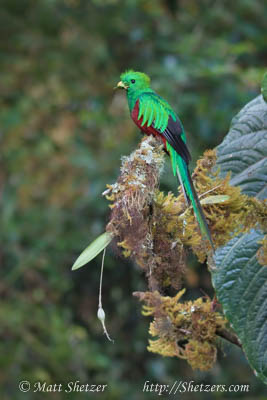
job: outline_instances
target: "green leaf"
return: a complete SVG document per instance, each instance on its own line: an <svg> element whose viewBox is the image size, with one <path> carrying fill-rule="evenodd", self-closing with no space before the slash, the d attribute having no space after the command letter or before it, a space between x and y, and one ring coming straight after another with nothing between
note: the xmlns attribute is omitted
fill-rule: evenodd
<svg viewBox="0 0 267 400"><path fill-rule="evenodd" d="M216 269L212 271L212 281L216 291L217 297L223 307L224 312L227 318L232 325L240 340L249 362L251 366L259 377L267 384L267 279L267 267L259 264L257 258L256 253L260 246L259 242L263 237L263 233L253 230L248 234L243 235L234 238L224 247L216 251L215 259L216 265Z"/></svg>
<svg viewBox="0 0 267 400"><path fill-rule="evenodd" d="M240 340L244 351L251 366L255 372L266 384L267 381L267 268L259 264L256 253L260 246L259 242L264 236L262 231L253 230L247 234L242 234L234 238L224 246L216 250L215 257L216 269L211 271L213 284L218 298L228 319ZM231 170L231 184L240 186L243 193L263 200L267 195L267 106L262 96L258 96L244 107L233 120L228 134L217 150L217 164L221 169L221 176L225 176Z"/></svg>
<svg viewBox="0 0 267 400"><path fill-rule="evenodd" d="M243 108L232 121L229 132L221 144L217 147L217 164L221 170L221 176L225 176L231 170L231 184L235 186L240 186L243 193L263 199L267 197L267 112L267 106L262 96L258 96Z"/></svg>
<svg viewBox="0 0 267 400"><path fill-rule="evenodd" d="M112 239L112 235L110 233L106 232L102 234L91 243L80 255L75 262L72 267L72 270L76 270L83 266L93 259L103 250L108 246Z"/></svg>
<svg viewBox="0 0 267 400"><path fill-rule="evenodd" d="M222 203L228 200L229 200L230 197L227 195L212 195L214 196L209 196L205 198L200 200L201 205L209 204L213 204Z"/></svg>
<svg viewBox="0 0 267 400"><path fill-rule="evenodd" d="M267 101L267 71L264 75L261 87L261 92L263 97L266 103Z"/></svg>

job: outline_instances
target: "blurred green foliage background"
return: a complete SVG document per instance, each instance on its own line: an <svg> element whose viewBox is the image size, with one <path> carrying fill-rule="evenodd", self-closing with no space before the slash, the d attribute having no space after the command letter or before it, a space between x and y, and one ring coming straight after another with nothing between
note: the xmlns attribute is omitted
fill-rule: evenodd
<svg viewBox="0 0 267 400"><path fill-rule="evenodd" d="M263 384L255 378L242 352L228 344L222 344L216 368L208 372L194 371L182 360L162 358L146 351L149 321L140 315L140 306L131 292L146 289L145 277L131 262L119 258L110 250L106 258L103 291L103 301L108 329L115 341L112 345L103 335L100 323L96 318L100 267L100 257L76 273L70 271L71 265L85 246L104 230L109 214L107 201L101 196L106 184L114 182L119 173L120 157L133 151L141 136L129 117L124 93L112 91L121 72L128 68L143 70L152 77L153 88L169 100L180 116L185 126L194 162L206 148L212 148L221 142L229 127L231 119L242 106L258 94L267 59L266 34L267 4L260 0L214 1L210 0L0 0L0 89L1 97L0 120L1 158L0 181L2 194L0 308L0 381L1 399L44 399L44 394L18 392L18 381L27 379L31 382L43 380L49 383L75 381L109 384L106 393L90 396L105 399L148 399L157 396L142 392L145 381L173 384L178 379L203 383L236 384L247 383L251 385L250 393L216 394L182 394L183 399L233 398L260 399L266 394ZM190 298L202 295L200 288L212 295L209 274L192 259L188 294ZM160 187L164 190L176 190L176 183L167 165ZM67 394L68 399L86 399L89 393ZM48 393L50 399L65 399L64 393Z"/></svg>

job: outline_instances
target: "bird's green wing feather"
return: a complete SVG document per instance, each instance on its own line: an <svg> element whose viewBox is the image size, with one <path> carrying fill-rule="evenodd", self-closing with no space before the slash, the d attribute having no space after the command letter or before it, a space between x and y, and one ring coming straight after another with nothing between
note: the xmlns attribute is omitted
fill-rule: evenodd
<svg viewBox="0 0 267 400"><path fill-rule="evenodd" d="M153 127L161 132L165 130L168 124L168 120L170 115L176 120L176 116L167 102L159 96L152 92L148 92L140 95L138 99L139 101L139 108L138 121L142 116L142 122L141 126L147 125L149 128L153 123Z"/></svg>

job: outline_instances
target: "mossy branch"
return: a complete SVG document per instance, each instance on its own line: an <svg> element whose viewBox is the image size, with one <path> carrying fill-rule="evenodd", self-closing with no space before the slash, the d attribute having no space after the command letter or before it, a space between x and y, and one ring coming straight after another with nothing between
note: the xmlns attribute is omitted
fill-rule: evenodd
<svg viewBox="0 0 267 400"><path fill-rule="evenodd" d="M175 297L166 297L162 295L166 287L171 286L175 289L179 289L186 269L186 254L190 247L202 263L208 257L209 268L216 268L211 255L207 254L207 247L201 237L192 208L187 206L183 193L176 196L172 193L165 194L159 191L159 179L164 165L164 153L162 143L152 136L143 138L138 148L128 157L123 157L120 177L115 184L109 185L104 194L111 203L112 214L105 231L112 235L122 254L126 257L131 257L145 272L148 279L149 292L135 293L145 303L144 314L153 316L154 320L150 326L150 334L159 338L150 342L149 350L167 356L177 356L186 359L193 368L210 369L216 359L216 341L219 336L239 346L238 338L226 328L227 321L221 314L214 310L214 302L209 299L198 299L193 302L188 301L181 304L179 300L184 291L179 291ZM266 229L267 221L266 203L242 194L239 187L234 187L229 184L230 176L221 178L216 167L216 150L208 150L198 162L192 177L200 199L204 200L203 208L213 240L215 248L228 242L232 237L259 225ZM266 242L257 256L263 261L266 256ZM213 196L211 200L206 198Z"/></svg>
<svg viewBox="0 0 267 400"><path fill-rule="evenodd" d="M215 333L222 338L239 347L242 348L242 345L235 334L234 334L228 330L223 328L217 328Z"/></svg>

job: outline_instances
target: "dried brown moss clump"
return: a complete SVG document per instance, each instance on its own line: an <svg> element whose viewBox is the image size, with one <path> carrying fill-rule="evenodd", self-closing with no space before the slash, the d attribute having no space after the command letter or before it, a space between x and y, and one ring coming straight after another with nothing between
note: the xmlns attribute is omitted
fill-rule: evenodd
<svg viewBox="0 0 267 400"><path fill-rule="evenodd" d="M179 286L181 273L184 269L183 254L181 247L181 243L175 238L173 232L166 232L158 223L158 215L159 211L155 207L155 203L154 199L158 191L159 179L163 167L164 159L164 154L162 145L154 137L145 137L141 142L138 149L128 157L124 157L122 163L121 174L117 182L113 185L108 185L108 191L105 192L106 197L114 203L111 205L112 211L111 218L106 230L113 235L124 256L131 257L136 261L138 265L146 271L149 278L149 284L152 289L160 289L162 286L171 284L175 287Z"/></svg>
<svg viewBox="0 0 267 400"><path fill-rule="evenodd" d="M211 368L216 359L217 352L216 348L217 332L223 330L227 322L225 318L219 313L214 310L214 303L209 299L200 298L194 301L188 301L182 304L179 300L185 292L184 288L173 297L165 297L160 295L157 291L144 293L138 292L134 294L146 303L143 307L143 315L148 316L153 316L154 320L150 325L149 333L158 339L149 340L148 350L166 356L177 357L186 359L193 368L197 368L203 370L207 370Z"/></svg>
<svg viewBox="0 0 267 400"><path fill-rule="evenodd" d="M122 248L124 256L128 257L130 255L136 259L140 266L145 267L146 261L149 256L152 247L149 223L150 209L159 178L163 165L163 155L162 148L156 140L152 138L148 138L142 141L138 149L129 156L122 159L121 175L116 183L112 185L108 185L108 191L105 192L107 199L113 202L111 206L112 210L111 218L106 230L115 236L118 246Z"/></svg>

